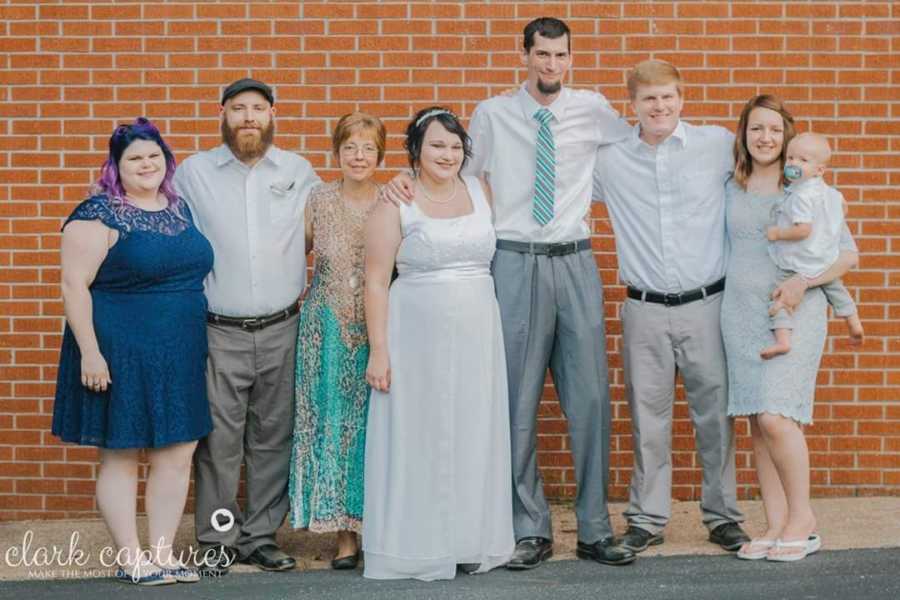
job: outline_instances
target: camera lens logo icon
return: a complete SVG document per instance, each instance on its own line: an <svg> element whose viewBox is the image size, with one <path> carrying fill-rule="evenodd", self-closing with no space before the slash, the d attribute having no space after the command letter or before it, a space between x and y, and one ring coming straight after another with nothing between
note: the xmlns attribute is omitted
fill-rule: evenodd
<svg viewBox="0 0 900 600"><path fill-rule="evenodd" d="M235 518L233 514L229 509L221 508L213 512L210 519L211 526L218 532L226 532L231 530L235 522Z"/></svg>

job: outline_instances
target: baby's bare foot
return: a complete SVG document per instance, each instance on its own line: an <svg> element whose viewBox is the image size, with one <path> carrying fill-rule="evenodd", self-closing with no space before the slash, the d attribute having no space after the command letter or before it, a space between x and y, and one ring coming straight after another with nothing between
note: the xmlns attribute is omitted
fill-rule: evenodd
<svg viewBox="0 0 900 600"><path fill-rule="evenodd" d="M760 357L764 360L768 360L780 355L786 354L790 352L791 346L789 342L777 342L774 344L764 349L760 353Z"/></svg>
<svg viewBox="0 0 900 600"><path fill-rule="evenodd" d="M849 332L850 341L850 345L857 346L862 344L864 337L864 330L861 322L857 314L854 314L847 318L846 320Z"/></svg>

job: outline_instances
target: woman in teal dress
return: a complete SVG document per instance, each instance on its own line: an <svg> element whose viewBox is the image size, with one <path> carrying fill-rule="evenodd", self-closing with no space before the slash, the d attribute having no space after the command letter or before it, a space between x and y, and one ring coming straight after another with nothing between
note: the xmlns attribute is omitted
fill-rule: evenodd
<svg viewBox="0 0 900 600"><path fill-rule="evenodd" d="M338 532L338 546L333 569L353 569L358 561L357 533L361 530L366 419L369 391L365 377L369 351L364 314L364 225L375 204L378 191L373 175L385 152L385 128L377 118L361 113L352 113L340 118L332 137L333 151L341 169L341 179L318 186L310 193L305 212L307 248L315 254L314 276L301 310L297 348L295 412L290 481L290 518L292 526L316 532Z"/></svg>

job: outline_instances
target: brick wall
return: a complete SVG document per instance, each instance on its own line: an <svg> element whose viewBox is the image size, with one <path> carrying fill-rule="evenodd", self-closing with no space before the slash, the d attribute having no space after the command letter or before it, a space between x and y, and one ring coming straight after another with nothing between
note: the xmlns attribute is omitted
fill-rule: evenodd
<svg viewBox="0 0 900 600"><path fill-rule="evenodd" d="M61 445L49 433L62 311L59 287L59 225L96 176L113 125L144 114L156 121L181 158L218 143L217 101L222 84L250 74L276 86L278 145L304 154L326 178L336 174L326 148L337 117L357 107L384 117L392 134L385 176L405 163L399 134L411 114L423 105L441 103L468 117L477 101L514 85L523 77L518 52L522 27L534 16L553 15L566 19L574 30L572 85L601 88L619 110L625 112L624 70L650 55L679 64L688 83L685 113L690 120L733 127L743 101L759 91L775 92L787 100L801 127L831 135L835 151L833 179L850 203L849 221L863 254L861 268L845 278L860 305L869 338L859 351L851 351L843 337L843 324L833 321L818 382L814 426L808 429L815 495L900 494L900 120L900 4L885 2L464 2L281 2L34 2L0 1L0 341L0 519L53 518L94 514L95 449ZM618 285L611 229L600 207L594 219L598 263L606 289L614 400L611 493L616 500L626 497L631 458L628 411L624 403L617 314L624 290ZM541 413L540 459L550 495L565 497L575 492L564 423L549 386ZM674 495L683 499L698 498L701 479L683 398L675 407ZM741 497L756 494L746 422L741 419L738 460Z"/></svg>

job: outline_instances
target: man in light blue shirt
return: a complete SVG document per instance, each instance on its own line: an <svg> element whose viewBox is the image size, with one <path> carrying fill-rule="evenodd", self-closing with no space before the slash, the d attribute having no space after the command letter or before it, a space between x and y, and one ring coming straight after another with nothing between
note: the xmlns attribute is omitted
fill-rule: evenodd
<svg viewBox="0 0 900 600"><path fill-rule="evenodd" d="M681 373L695 430L697 447L703 469L701 510L712 541L731 551L750 540L738 525L744 519L736 504L735 451L732 420L727 416L727 373L719 319L726 263L725 212L725 183L733 169L733 134L718 126L694 126L679 120L683 101L680 73L665 61L649 60L638 64L627 76L632 107L640 120L627 140L598 149L594 175L594 197L605 201L615 231L620 277L628 287L621 315L623 326L623 356L626 392L631 410L635 456L624 545L637 552L663 542L663 530L671 514L672 465L671 460L672 412L676 374Z"/></svg>
<svg viewBox="0 0 900 600"><path fill-rule="evenodd" d="M197 225L212 245L216 260L204 286L209 308L207 331L208 343L207 386L214 429L198 446L194 456L196 497L195 520L196 535L202 549L203 572L224 575L235 557L268 571L293 570L296 561L277 547L275 533L287 513L290 440L292 431L295 354L299 306L298 298L305 287L306 263L303 213L308 192L320 181L307 160L274 146L274 94L267 84L251 79L241 79L224 88L221 103L223 145L188 157L177 169L174 183L191 208ZM246 499L243 511L236 501L243 463L245 467Z"/></svg>

